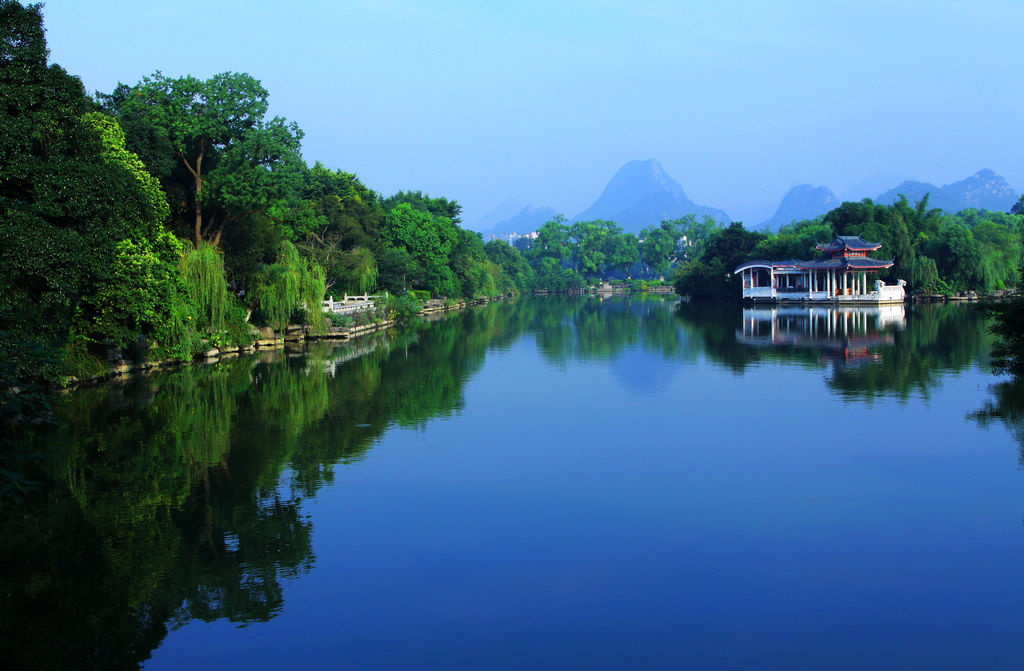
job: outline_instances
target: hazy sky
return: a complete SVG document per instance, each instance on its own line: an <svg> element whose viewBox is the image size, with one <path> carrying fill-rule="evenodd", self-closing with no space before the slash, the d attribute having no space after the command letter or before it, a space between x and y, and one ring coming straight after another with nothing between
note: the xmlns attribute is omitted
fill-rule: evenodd
<svg viewBox="0 0 1024 671"><path fill-rule="evenodd" d="M204 78L225 70L251 73L271 92L271 112L297 122L304 131L303 157L355 173L370 187L385 194L407 188L458 199L468 226L506 199L553 207L571 217L591 204L620 165L631 159L657 158L695 202L724 209L734 218L760 224L789 187L802 183L825 184L843 198L862 181L884 175L887 187L906 177L945 185L987 166L1024 189L1024 85L1024 3L1020 0L919 1L729 0L674 2L599 0L524 1L282 0L48 0L44 10L51 59L82 78L88 91L110 91L119 81L132 84L158 69L170 76L189 74Z"/></svg>

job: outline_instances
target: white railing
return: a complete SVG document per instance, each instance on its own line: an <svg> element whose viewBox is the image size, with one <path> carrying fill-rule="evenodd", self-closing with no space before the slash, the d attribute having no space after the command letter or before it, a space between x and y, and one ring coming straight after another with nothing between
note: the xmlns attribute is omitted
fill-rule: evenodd
<svg viewBox="0 0 1024 671"><path fill-rule="evenodd" d="M876 281L876 288L879 300L884 301L903 301L905 297L905 291L904 287L906 283L903 279L899 279L896 285L887 285L880 281Z"/></svg>
<svg viewBox="0 0 1024 671"><path fill-rule="evenodd" d="M743 298L775 298L775 293L773 287L745 287L743 290Z"/></svg>
<svg viewBox="0 0 1024 671"><path fill-rule="evenodd" d="M386 291L382 294L370 295L371 294L355 295L344 294L342 300L335 300L333 295L322 301L323 311L338 314L352 314L373 309L376 305L376 301L386 301L388 295Z"/></svg>
<svg viewBox="0 0 1024 671"><path fill-rule="evenodd" d="M784 289L778 290L771 287L743 287L743 298L768 300L809 301L818 301L838 303L895 303L902 302L905 298L905 280L898 280L896 285L887 285L883 282L876 280L875 291L863 294L845 293L840 293L830 296L827 291L788 290Z"/></svg>

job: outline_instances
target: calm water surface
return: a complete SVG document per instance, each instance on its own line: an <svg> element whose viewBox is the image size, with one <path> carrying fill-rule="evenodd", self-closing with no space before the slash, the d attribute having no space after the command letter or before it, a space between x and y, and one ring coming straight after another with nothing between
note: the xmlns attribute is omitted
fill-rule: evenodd
<svg viewBox="0 0 1024 671"><path fill-rule="evenodd" d="M2 521L4 618L1 632L18 665L34 668L632 669L637 668L796 669L1014 669L1024 667L1024 477L1020 465L1024 420L1020 395L987 372L988 337L980 314L961 305L851 311L683 305L661 300L606 300L550 297L491 304L407 331L347 345L197 367L70 395L53 490Z"/></svg>

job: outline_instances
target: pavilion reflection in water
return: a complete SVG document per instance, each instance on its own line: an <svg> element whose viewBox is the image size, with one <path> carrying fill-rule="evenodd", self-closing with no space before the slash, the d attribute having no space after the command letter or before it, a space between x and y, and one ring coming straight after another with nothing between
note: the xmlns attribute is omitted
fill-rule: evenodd
<svg viewBox="0 0 1024 671"><path fill-rule="evenodd" d="M892 346L894 342L893 331L902 329L906 323L904 304L867 307L816 306L791 306L743 308L743 324L736 334L737 342L756 347L796 347L822 350L823 357L838 363L852 364L881 358L873 349Z"/></svg>

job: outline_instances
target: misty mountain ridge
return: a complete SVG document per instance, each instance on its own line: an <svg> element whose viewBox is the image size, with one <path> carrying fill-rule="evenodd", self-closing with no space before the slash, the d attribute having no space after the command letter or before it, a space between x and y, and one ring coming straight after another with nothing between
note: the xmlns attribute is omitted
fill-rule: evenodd
<svg viewBox="0 0 1024 671"><path fill-rule="evenodd" d="M573 222L601 219L615 222L627 232L638 233L647 226L657 225L664 219L675 219L688 214L711 216L723 225L732 221L724 210L695 204L686 195L681 185L668 175L657 160L630 161L617 171L596 201L588 208L573 218ZM902 193L914 205L929 193L929 207L955 212L970 208L1006 212L1016 203L1020 195L1002 176L990 169L983 169L964 179L941 187L926 182L906 180L873 199L878 204L893 204ZM803 184L791 188L782 199L772 216L761 225L773 231L791 222L816 218L839 206L841 201L828 187ZM521 235L538 229L559 214L554 208L528 205L508 217L513 201L507 201L490 213L490 222L499 212L507 217L481 233L485 240L495 237L502 237L514 232Z"/></svg>
<svg viewBox="0 0 1024 671"><path fill-rule="evenodd" d="M488 232L496 226L517 215L524 207L524 203L520 200L513 198L507 198L500 203L472 224L471 228L476 231L483 232Z"/></svg>
<svg viewBox="0 0 1024 671"><path fill-rule="evenodd" d="M841 204L839 200L829 188L822 186L813 186L809 184L803 184L791 188L783 198L772 217L764 222L763 226L771 230L776 231L782 226L796 221L812 219L825 214Z"/></svg>
<svg viewBox="0 0 1024 671"><path fill-rule="evenodd" d="M897 201L901 193L912 203L918 203L926 194L930 194L928 204L929 208L940 208L949 212L957 212L968 208L1007 212L1018 199L1019 195L1002 176L989 169L983 169L968 178L940 187L928 183L908 180L878 196L875 202L885 204L891 204Z"/></svg>
<svg viewBox="0 0 1024 671"><path fill-rule="evenodd" d="M691 213L700 217L707 214L723 224L732 221L723 210L696 204L687 197L681 185L668 175L657 160L650 159L645 161L630 161L617 171L600 196L589 208L574 217L572 221L585 221L601 219L615 222L627 232L638 233L645 227L658 225L663 219L675 219Z"/></svg>
<svg viewBox="0 0 1024 671"><path fill-rule="evenodd" d="M493 238L503 238L515 233L521 235L538 230L545 223L555 218L559 213L553 208L528 204L512 216L496 223L490 228L480 232L486 242Z"/></svg>

